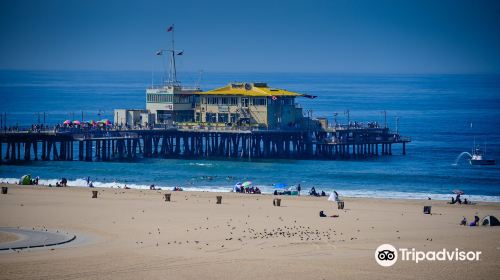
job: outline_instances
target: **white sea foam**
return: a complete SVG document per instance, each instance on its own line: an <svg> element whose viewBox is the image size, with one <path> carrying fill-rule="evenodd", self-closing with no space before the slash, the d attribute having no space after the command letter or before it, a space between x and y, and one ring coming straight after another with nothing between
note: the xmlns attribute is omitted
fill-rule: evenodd
<svg viewBox="0 0 500 280"><path fill-rule="evenodd" d="M348 197L374 198L397 199L426 199L430 198L433 200L451 200L451 197L455 194L443 194L419 192L378 191L365 189L359 189L355 190L349 189L336 189L341 196ZM126 186L135 189L149 189L151 185L139 184L133 184L121 182L104 182L92 181L93 187L112 188L123 188ZM225 186L208 186L180 186L186 191L224 192L229 192L233 189L231 185ZM500 202L500 196L476 195L464 195L462 197L474 202L476 201L493 202ZM68 180L67 185L77 187L88 187L86 179L80 179ZM39 185L50 185L55 186L60 179L39 179ZM271 185L255 185L255 187L259 187L263 193L272 193L274 190ZM0 178L0 182L4 183L15 184L19 182L19 178ZM155 187L164 190L169 190L177 185L159 185L155 184ZM308 190L304 190L301 194L307 194ZM328 189L324 189L328 196ZM318 192L323 189L317 188Z"/></svg>

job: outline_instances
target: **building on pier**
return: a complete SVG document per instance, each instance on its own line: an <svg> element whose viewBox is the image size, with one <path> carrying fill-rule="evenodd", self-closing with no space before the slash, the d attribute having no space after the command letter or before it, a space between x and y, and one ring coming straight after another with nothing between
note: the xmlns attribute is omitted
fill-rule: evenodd
<svg viewBox="0 0 500 280"><path fill-rule="evenodd" d="M140 109L114 109L114 123L119 125L126 126L136 126L140 125L145 126L155 123L155 115L148 110Z"/></svg>
<svg viewBox="0 0 500 280"><path fill-rule="evenodd" d="M301 94L281 89L270 88L266 83L231 83L223 87L208 91L195 93L200 97L195 99L194 118L196 123L209 124L219 124L225 126L235 125L238 126L246 125L255 126L260 128L273 129L297 128L301 125L303 118L302 108L295 103L295 98L303 95Z"/></svg>
<svg viewBox="0 0 500 280"><path fill-rule="evenodd" d="M154 115L154 123L163 124L169 124L183 122L193 122L193 110L195 106L195 100L196 94L200 92L200 88L196 87L187 87L174 83L170 83L163 86L157 87L151 87L146 90L146 110Z"/></svg>

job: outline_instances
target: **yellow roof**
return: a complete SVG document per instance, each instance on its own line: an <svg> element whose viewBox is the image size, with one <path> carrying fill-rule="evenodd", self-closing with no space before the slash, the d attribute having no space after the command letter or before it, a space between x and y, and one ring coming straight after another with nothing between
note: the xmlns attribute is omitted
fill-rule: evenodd
<svg viewBox="0 0 500 280"><path fill-rule="evenodd" d="M196 93L202 95L232 95L255 96L261 97L284 96L289 96L291 97L302 96L302 94L297 93L281 89L277 89L268 87L266 83L231 83L223 87L214 89L209 91Z"/></svg>

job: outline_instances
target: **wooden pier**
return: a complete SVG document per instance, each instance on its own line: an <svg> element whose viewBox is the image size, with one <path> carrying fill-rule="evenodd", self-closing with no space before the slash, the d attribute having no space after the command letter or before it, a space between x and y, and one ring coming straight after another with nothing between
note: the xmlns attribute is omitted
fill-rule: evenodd
<svg viewBox="0 0 500 280"><path fill-rule="evenodd" d="M411 139L390 132L388 128L342 128L323 131L312 131L278 130L274 131L260 130L239 130L229 129L221 130L169 128L171 129L120 130L76 130L41 132L0 132L0 164L18 163L32 160L53 161L123 161L147 158L234 159L318 159L330 160L343 159L355 159L392 154L393 145L402 144L401 153L406 155L406 145Z"/></svg>

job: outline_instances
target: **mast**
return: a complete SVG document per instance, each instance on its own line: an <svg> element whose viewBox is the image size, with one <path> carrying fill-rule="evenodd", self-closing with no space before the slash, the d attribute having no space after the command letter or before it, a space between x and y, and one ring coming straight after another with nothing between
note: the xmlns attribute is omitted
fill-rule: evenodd
<svg viewBox="0 0 500 280"><path fill-rule="evenodd" d="M172 24L167 31L172 33L171 40L171 49L167 51L169 51L171 55L170 60L170 64L169 83L172 84L176 84L178 83L176 73L176 66L175 55L176 57L175 43L174 34L175 30L175 26L176 25Z"/></svg>

